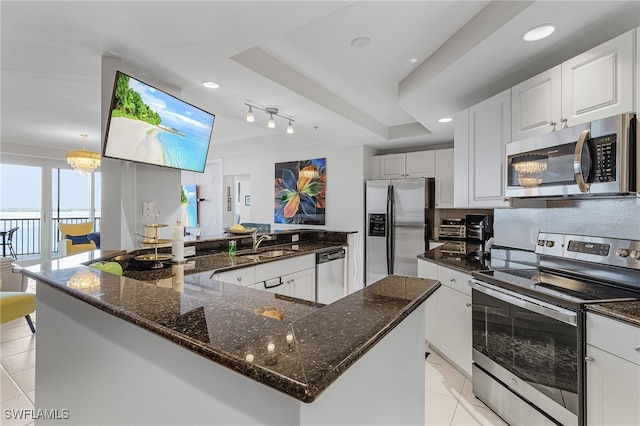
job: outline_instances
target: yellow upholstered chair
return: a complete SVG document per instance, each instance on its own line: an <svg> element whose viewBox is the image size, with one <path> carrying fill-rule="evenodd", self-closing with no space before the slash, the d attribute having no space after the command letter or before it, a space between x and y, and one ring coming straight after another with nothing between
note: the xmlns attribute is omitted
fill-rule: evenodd
<svg viewBox="0 0 640 426"><path fill-rule="evenodd" d="M89 239L88 236L92 231L94 226L93 222L85 222L76 224L58 223L58 227L62 235L61 240L58 246L58 250L61 255L65 256L98 249L95 242Z"/></svg>
<svg viewBox="0 0 640 426"><path fill-rule="evenodd" d="M34 312L36 307L36 298L35 294L31 293L7 291L0 291L0 323L8 322L21 317L25 317L32 333L35 333L35 328L31 319L30 314ZM0 281L0 288L1 286L1 279Z"/></svg>

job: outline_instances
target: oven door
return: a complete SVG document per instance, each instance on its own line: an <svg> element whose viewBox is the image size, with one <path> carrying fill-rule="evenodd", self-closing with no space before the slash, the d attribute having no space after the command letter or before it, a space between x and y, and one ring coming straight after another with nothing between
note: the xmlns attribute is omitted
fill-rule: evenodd
<svg viewBox="0 0 640 426"><path fill-rule="evenodd" d="M470 283L472 291L473 362L519 396L562 424L577 424L579 407L578 390L578 363L579 359L578 342L577 313L474 279ZM483 395L476 395L482 400Z"/></svg>

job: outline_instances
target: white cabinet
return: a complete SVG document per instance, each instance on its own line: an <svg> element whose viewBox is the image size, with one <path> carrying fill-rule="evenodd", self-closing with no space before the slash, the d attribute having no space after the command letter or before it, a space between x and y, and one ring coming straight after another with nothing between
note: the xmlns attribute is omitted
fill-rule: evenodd
<svg viewBox="0 0 640 426"><path fill-rule="evenodd" d="M640 328L603 316L588 312L587 316L586 337L587 344L586 357L586 417L587 425L640 425L640 408L638 404L640 400Z"/></svg>
<svg viewBox="0 0 640 426"><path fill-rule="evenodd" d="M633 95L634 65L633 67L635 30L632 30L562 63L562 116L568 120L567 125L570 126L615 115L634 111Z"/></svg>
<svg viewBox="0 0 640 426"><path fill-rule="evenodd" d="M632 30L517 85L512 88L512 140L518 140L622 113L634 111L633 91L628 89L633 86L634 73L633 58L634 39L636 31Z"/></svg>
<svg viewBox="0 0 640 426"><path fill-rule="evenodd" d="M291 258L236 269L229 271L214 274L212 278L221 281L294 297L315 302L315 253Z"/></svg>
<svg viewBox="0 0 640 426"><path fill-rule="evenodd" d="M420 151L407 153L381 155L374 157L374 178L379 179L396 179L400 178L435 177L435 156L434 151Z"/></svg>
<svg viewBox="0 0 640 426"><path fill-rule="evenodd" d="M435 208L454 208L454 148L449 149L435 150L435 161L436 165L435 172Z"/></svg>
<svg viewBox="0 0 640 426"><path fill-rule="evenodd" d="M228 271L217 273L212 276L212 279L220 281L234 284L238 285L247 286L252 285L255 281L255 267L249 266Z"/></svg>
<svg viewBox="0 0 640 426"><path fill-rule="evenodd" d="M511 139L511 91L508 89L474 106L469 109L468 148L468 200L466 206L455 206L460 207L482 208L507 207L508 203L504 198L504 147Z"/></svg>
<svg viewBox="0 0 640 426"><path fill-rule="evenodd" d="M472 324L471 291L468 282L472 276L428 261L418 260L418 276L423 278L438 279L442 285L426 302L426 340L437 350L467 375L471 377L472 361Z"/></svg>
<svg viewBox="0 0 640 426"><path fill-rule="evenodd" d="M512 140L519 140L560 129L563 124L561 120L561 66L559 65L517 85L511 89L512 103Z"/></svg>

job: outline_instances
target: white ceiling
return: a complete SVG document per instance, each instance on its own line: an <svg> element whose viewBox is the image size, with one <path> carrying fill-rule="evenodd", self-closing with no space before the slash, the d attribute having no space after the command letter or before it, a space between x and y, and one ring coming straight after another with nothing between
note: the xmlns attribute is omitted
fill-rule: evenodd
<svg viewBox="0 0 640 426"><path fill-rule="evenodd" d="M216 115L210 156L216 157L216 148L225 143L225 150L322 144L347 145L366 144L385 151L452 142L454 123L440 124L437 119L450 115L640 24L640 1L370 1L366 2L240 1L45 2L1 1L1 140L3 153L26 145L66 150L80 147L80 133L89 133L88 148L99 151L101 144L101 63L103 55L118 56L137 77L181 88L181 98ZM278 120L276 130L266 129L266 114L255 110L256 123L245 122L246 103L278 107L282 113L295 118L295 134L284 133L286 121ZM550 39L527 44L519 38L525 30L542 23L554 23L559 28ZM363 36L372 39L366 48L353 47L350 40ZM202 81L213 80L222 86L215 90L203 88Z"/></svg>

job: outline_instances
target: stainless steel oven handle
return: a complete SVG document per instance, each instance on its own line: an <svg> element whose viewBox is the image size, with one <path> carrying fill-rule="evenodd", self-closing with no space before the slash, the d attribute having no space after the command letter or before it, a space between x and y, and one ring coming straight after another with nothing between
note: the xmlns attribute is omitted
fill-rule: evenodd
<svg viewBox="0 0 640 426"><path fill-rule="evenodd" d="M590 134L589 130L582 131L576 144L576 147L574 153L574 157L573 164L575 180L581 192L585 193L589 192L590 184L585 181L585 178L582 172L582 150L587 138L589 138Z"/></svg>
<svg viewBox="0 0 640 426"><path fill-rule="evenodd" d="M539 300L531 299L517 293L488 284L478 280L472 279L469 283L471 288L492 297L505 302L522 308L565 323L573 326L577 326L577 313Z"/></svg>

